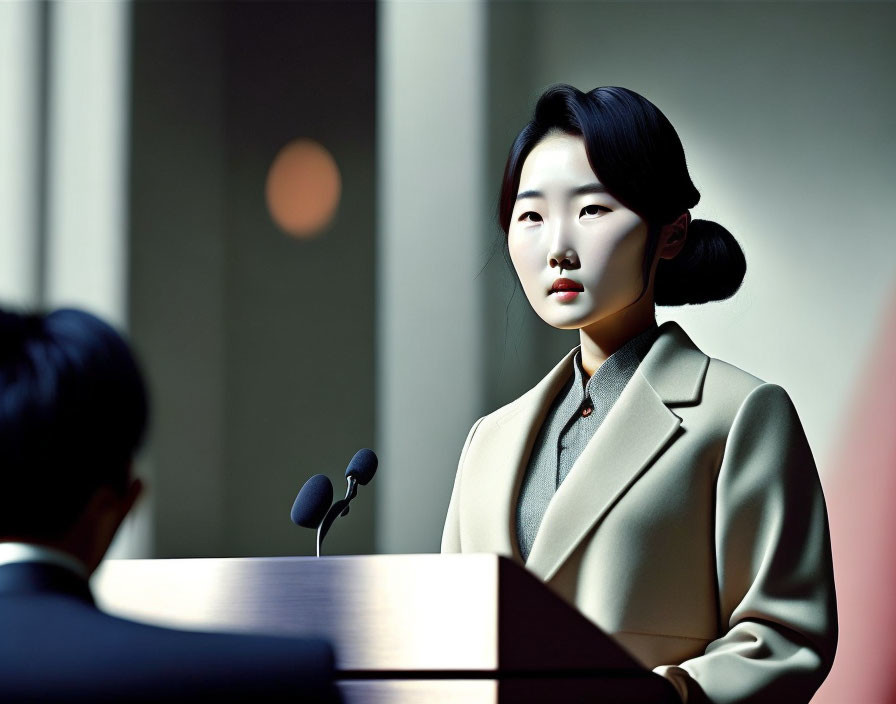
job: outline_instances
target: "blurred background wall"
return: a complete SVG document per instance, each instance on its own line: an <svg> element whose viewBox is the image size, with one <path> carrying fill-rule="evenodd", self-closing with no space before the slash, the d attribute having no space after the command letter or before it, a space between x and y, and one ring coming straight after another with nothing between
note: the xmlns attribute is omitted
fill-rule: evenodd
<svg viewBox="0 0 896 704"><path fill-rule="evenodd" d="M827 491L835 540L867 567L879 562L892 540L859 525L848 503L860 501L869 527L888 510L880 490L857 496L856 487L882 487L894 471L887 441L895 419L883 399L894 372L885 351L896 307L896 260L888 208L896 169L894 65L896 8L891 2L396 2L166 2L0 3L0 302L15 306L82 305L110 318L130 333L150 378L155 412L151 438L139 464L152 492L118 545L116 554L165 556L310 554L313 535L289 524L286 514L301 483L313 473L327 473L341 492L343 468L356 449L369 445L380 454L381 472L328 538L330 553L436 551L460 448L472 422L531 387L578 339L548 328L533 315L505 259L494 214L506 150L543 89L553 82L630 87L654 101L678 129L701 200L693 215L717 220L741 241L750 267L743 288L732 300L703 307L658 310L659 319L676 318L703 350L788 389L801 415ZM286 233L268 209L270 169L286 145L301 137L321 144L338 168L340 191L334 216L309 236ZM841 614L853 602L842 569Z"/></svg>
<svg viewBox="0 0 896 704"><path fill-rule="evenodd" d="M341 471L356 448L374 445L375 58L376 7L369 3L134 3L130 179L131 213L131 329L154 383L155 422L149 454L155 513L155 555L307 554L313 536L289 523L288 512L300 484L313 473L329 473L342 492ZM314 237L290 237L273 222L265 199L267 175L279 150L296 138L312 138L332 154L341 175L341 201L327 229ZM330 551L373 552L373 502L369 495L351 510L351 532L333 528Z"/></svg>
<svg viewBox="0 0 896 704"><path fill-rule="evenodd" d="M0 2L0 148L0 188L4 225L0 230L0 300L11 306L81 305L111 319L129 332L149 378L154 411L150 439L139 465L149 484L149 494L112 553L139 556L306 554L313 549L313 535L290 524L287 514L300 484L313 473L328 472L342 491L344 466L357 448L374 445L374 328L376 7L374 3ZM269 170L284 146L299 138L314 140L330 154L338 169L341 198L332 219L312 236L293 236L274 223L267 204ZM352 510L351 530L334 527L328 548L336 553L374 551L373 496Z"/></svg>

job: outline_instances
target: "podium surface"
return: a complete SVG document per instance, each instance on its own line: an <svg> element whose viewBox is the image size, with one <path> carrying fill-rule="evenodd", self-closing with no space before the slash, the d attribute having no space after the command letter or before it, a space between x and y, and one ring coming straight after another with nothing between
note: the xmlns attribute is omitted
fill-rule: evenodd
<svg viewBox="0 0 896 704"><path fill-rule="evenodd" d="M165 626L193 629L324 637L334 645L340 689L347 702L540 701L559 695L564 701L662 702L662 684L611 639L524 569L502 556L481 555L386 555L380 556L130 560L105 561L93 581L99 607L121 616Z"/></svg>

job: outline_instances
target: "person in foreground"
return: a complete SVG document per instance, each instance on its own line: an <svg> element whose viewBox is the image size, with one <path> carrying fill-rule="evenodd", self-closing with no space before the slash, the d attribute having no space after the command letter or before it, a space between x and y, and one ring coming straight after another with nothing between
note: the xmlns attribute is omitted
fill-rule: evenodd
<svg viewBox="0 0 896 704"><path fill-rule="evenodd" d="M92 315L76 310L61 310L45 315L20 315L0 310L0 701L206 701L340 701L333 688L333 652L328 644L320 640L190 632L155 627L106 615L95 606L88 583L122 521L141 492L141 481L131 476L132 459L140 443L147 420L147 403L143 381L126 343L110 326Z"/></svg>
<svg viewBox="0 0 896 704"><path fill-rule="evenodd" d="M513 265L535 313L553 327L578 331L579 343L532 390L475 423L462 450L443 533L442 552L493 552L509 556L531 571L670 685L684 702L808 702L831 668L837 641L836 605L825 503L813 458L796 411L785 390L702 352L675 321L656 326L655 305L699 304L732 296L747 271L743 253L731 234L715 222L690 219L700 195L690 180L678 134L650 101L628 89L606 86L586 93L562 84L542 94L532 119L513 144L505 169L499 216Z"/></svg>

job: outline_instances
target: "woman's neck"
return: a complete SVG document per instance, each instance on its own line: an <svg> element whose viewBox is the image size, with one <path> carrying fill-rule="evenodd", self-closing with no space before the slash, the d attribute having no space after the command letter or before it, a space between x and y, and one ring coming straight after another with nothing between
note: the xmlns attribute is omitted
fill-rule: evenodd
<svg viewBox="0 0 896 704"><path fill-rule="evenodd" d="M582 367L589 377L593 375L606 359L631 339L656 324L653 306L639 310L632 310L630 315L614 316L610 319L600 321L592 325L579 330L580 336Z"/></svg>

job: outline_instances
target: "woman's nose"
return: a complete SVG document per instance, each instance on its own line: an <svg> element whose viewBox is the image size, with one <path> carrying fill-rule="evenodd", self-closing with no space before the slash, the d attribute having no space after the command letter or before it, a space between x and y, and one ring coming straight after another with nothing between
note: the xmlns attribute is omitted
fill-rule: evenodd
<svg viewBox="0 0 896 704"><path fill-rule="evenodd" d="M570 244L565 234L566 224L560 223L555 230L548 253L548 263L551 268L570 269L575 269L579 268L579 262L577 254Z"/></svg>
<svg viewBox="0 0 896 704"><path fill-rule="evenodd" d="M566 270L577 269L578 267L577 259L574 252L568 250L565 252L552 252L549 257L549 266L552 268L558 268Z"/></svg>

